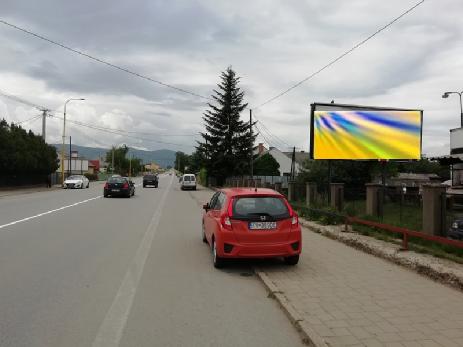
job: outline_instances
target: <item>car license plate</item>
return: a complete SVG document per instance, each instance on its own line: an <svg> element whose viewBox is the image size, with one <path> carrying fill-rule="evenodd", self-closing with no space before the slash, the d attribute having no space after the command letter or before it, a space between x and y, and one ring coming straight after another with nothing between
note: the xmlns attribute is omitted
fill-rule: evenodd
<svg viewBox="0 0 463 347"><path fill-rule="evenodd" d="M265 230L276 229L277 223L275 222L250 222L249 225L249 229L252 230Z"/></svg>
<svg viewBox="0 0 463 347"><path fill-rule="evenodd" d="M118 192L121 190L117 189L112 189L112 192Z"/></svg>

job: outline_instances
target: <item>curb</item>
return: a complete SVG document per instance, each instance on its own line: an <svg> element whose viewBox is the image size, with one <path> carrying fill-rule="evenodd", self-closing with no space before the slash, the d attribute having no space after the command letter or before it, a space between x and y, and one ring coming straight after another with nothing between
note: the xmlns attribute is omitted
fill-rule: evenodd
<svg viewBox="0 0 463 347"><path fill-rule="evenodd" d="M451 287L460 291L463 291L463 278L458 276L451 272L440 271L432 266L408 259L403 253L389 245L390 249L387 250L364 242L362 240L345 237L344 238L340 231L339 233L328 230L322 226L316 226L309 224L309 221L303 220L300 219L301 225L311 231L337 241L368 254L378 257L411 270L419 274L429 278L437 282ZM346 233L351 234L357 235L354 233Z"/></svg>
<svg viewBox="0 0 463 347"><path fill-rule="evenodd" d="M280 291L276 285L272 282L265 272L258 268L254 268L254 272L264 285L269 293L269 296L275 299L300 335L304 344L313 347L328 347L324 340L312 329L306 323L302 317L291 304L282 291Z"/></svg>

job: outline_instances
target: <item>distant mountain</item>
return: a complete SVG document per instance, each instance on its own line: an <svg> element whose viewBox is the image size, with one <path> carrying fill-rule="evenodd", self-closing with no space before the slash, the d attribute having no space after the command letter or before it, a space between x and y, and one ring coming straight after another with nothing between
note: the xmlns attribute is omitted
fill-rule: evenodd
<svg viewBox="0 0 463 347"><path fill-rule="evenodd" d="M168 166L174 166L175 158L175 151L163 149L162 150L148 151L133 149L129 149L129 154L141 159L145 163L149 163L154 162L164 168ZM90 160L94 159L105 158L107 153L110 149L72 145L72 150L78 151L79 155ZM61 144L53 144L59 152L61 149ZM69 150L69 146L67 146L66 151L68 154Z"/></svg>

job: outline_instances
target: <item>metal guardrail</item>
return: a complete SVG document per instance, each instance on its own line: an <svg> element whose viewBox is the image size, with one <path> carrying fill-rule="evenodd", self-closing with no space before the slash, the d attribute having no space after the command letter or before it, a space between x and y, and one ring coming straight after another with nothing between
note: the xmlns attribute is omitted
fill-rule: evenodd
<svg viewBox="0 0 463 347"><path fill-rule="evenodd" d="M402 250L408 250L408 240L410 236L419 238L430 241L463 249L463 241L454 240L439 236L429 235L422 232L415 231L405 228L381 223L372 221L365 220L355 217L345 217L346 229L348 224L358 224L377 228L386 231L393 233L399 233L403 235L402 242Z"/></svg>

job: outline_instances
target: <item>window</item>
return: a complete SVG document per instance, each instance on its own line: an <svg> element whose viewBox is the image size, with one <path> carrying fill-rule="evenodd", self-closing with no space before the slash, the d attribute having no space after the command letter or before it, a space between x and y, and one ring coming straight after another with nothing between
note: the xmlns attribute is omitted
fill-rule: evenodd
<svg viewBox="0 0 463 347"><path fill-rule="evenodd" d="M252 197L241 197L236 200L233 205L233 218L238 219L249 219L258 218L261 216L267 216L276 219L282 219L289 218L289 211L285 202L282 198L276 197L254 196Z"/></svg>
<svg viewBox="0 0 463 347"><path fill-rule="evenodd" d="M216 205L214 207L215 210L221 210L225 202L226 197L224 193L220 193L217 199Z"/></svg>
<svg viewBox="0 0 463 347"><path fill-rule="evenodd" d="M214 209L214 204L215 206L219 193L220 195L220 192L216 192L213 196L210 201L209 206L210 209Z"/></svg>

